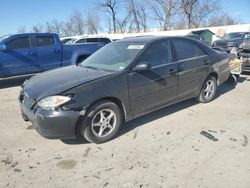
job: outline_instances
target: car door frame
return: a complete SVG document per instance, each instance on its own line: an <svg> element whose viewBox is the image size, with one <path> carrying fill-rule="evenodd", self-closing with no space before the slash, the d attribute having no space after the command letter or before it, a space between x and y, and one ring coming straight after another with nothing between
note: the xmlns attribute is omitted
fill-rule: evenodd
<svg viewBox="0 0 250 188"><path fill-rule="evenodd" d="M2 69L5 74L6 77L13 76L21 75L30 74L38 72L38 71L34 65L36 63L37 59L36 49L34 45L34 42L31 35L29 34L22 34L18 35L14 35L7 39L8 40L3 40L6 45L7 49L1 53L4 53L6 59L4 60L8 60L8 56L13 56L15 60L16 61L8 62L4 62ZM28 48L8 49L8 45L7 44L11 41L16 39L18 38L29 38L29 42L30 44L29 48Z"/></svg>
<svg viewBox="0 0 250 188"><path fill-rule="evenodd" d="M133 116L136 117L153 111L162 107L166 106L176 100L178 79L177 68L177 64L173 60L172 53L172 49L168 38L163 40L168 43L169 52L170 56L170 61L166 64L158 65L151 68L151 70L143 72L139 72L133 71L134 67L142 62L138 62L139 59L149 47L155 43L151 43L145 46L143 51L139 54L129 69L128 74L128 92L131 110ZM153 83L152 87L157 89L153 93L147 98L148 93L143 93L145 92L145 85L150 86L151 83ZM161 93L156 94L158 97L159 101L153 104L151 96L152 98L156 92L160 92L157 88L162 89ZM163 69L164 67L167 73L163 79L157 73ZM146 82L142 84L140 83L135 83L131 81L134 78L140 79ZM172 98L168 99L163 99L162 94L166 93L172 95ZM167 77L173 78L172 85L169 85L168 81L166 82ZM171 91L168 91L166 86L173 87L173 93L171 94ZM147 79L145 74L154 77L153 80L149 78ZM159 86L165 84L164 89ZM158 69L160 70L156 73L153 71ZM149 105L147 106L146 102L149 102ZM174 70L174 71L170 73L170 70ZM156 43L161 41L157 40ZM151 88L146 88L148 90ZM152 82L156 82L155 84ZM144 87L144 91L142 90Z"/></svg>
<svg viewBox="0 0 250 188"><path fill-rule="evenodd" d="M190 39L186 39L172 38L170 40L173 56L173 58L177 65L178 69L178 79L177 100L179 101L194 97L199 94L201 86L206 78L210 70L211 62L211 58L203 48L198 44L200 42ZM196 46L201 50L203 51L204 55L186 59L178 60L176 51L173 42L173 41L177 39L178 40L185 40L191 43ZM200 64L199 68L194 66L198 64Z"/></svg>
<svg viewBox="0 0 250 188"><path fill-rule="evenodd" d="M53 34L34 34L33 37L34 43L36 47L37 54L38 56L37 65L41 71L41 72L44 71L60 67L62 62L62 46ZM54 41L54 45L43 46L39 47L37 43L37 37L53 37ZM45 57L49 56L48 55L53 56L52 61L46 61ZM47 54L47 56L45 55Z"/></svg>

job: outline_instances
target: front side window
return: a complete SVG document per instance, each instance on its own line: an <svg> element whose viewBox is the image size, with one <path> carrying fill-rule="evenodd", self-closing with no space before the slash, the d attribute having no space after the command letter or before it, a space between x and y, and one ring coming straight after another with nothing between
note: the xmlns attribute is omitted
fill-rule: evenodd
<svg viewBox="0 0 250 188"><path fill-rule="evenodd" d="M28 37L20 37L22 38L17 38L12 40L8 42L7 42L6 46L8 50L12 50L21 49L29 48L31 47L30 44L30 38Z"/></svg>
<svg viewBox="0 0 250 188"><path fill-rule="evenodd" d="M118 72L121 71L127 67L141 50L144 48L144 44L138 43L120 43L116 42L118 43L112 43L108 44L100 49L80 64L80 66L88 68L98 69L102 69L108 71Z"/></svg>
<svg viewBox="0 0 250 188"><path fill-rule="evenodd" d="M53 36L38 36L36 37L37 45L38 47L42 47L47 46L55 45L55 41Z"/></svg>
<svg viewBox="0 0 250 188"><path fill-rule="evenodd" d="M141 62L145 62L149 63L152 67L163 65L171 62L171 53L170 46L168 41L162 41L160 42L156 42L149 46L142 55L139 59L138 61Z"/></svg>
<svg viewBox="0 0 250 188"><path fill-rule="evenodd" d="M193 58L201 56L206 55L201 48L192 42L190 41L181 39L179 40L177 40L177 39L173 41L173 44L175 49L177 61L187 59Z"/></svg>

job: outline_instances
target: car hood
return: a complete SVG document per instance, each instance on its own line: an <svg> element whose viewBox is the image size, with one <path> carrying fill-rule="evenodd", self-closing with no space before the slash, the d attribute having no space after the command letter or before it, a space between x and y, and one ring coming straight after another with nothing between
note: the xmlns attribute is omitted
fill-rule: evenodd
<svg viewBox="0 0 250 188"><path fill-rule="evenodd" d="M23 89L26 94L30 97L36 100L36 101L48 96L55 95L57 95L63 92L72 88L86 83L106 76L113 74L112 72L102 71L85 68L77 66L68 66L70 67L66 67L57 69L51 71L45 72L33 77L28 81L25 84Z"/></svg>
<svg viewBox="0 0 250 188"><path fill-rule="evenodd" d="M216 40L215 43L219 45L221 44L222 45L229 44L227 43L234 42L236 43L242 40L239 38L235 38L237 39L226 39Z"/></svg>

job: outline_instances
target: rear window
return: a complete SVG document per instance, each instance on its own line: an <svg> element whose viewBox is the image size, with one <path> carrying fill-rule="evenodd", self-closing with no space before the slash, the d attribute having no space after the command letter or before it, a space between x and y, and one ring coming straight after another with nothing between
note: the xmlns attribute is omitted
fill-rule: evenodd
<svg viewBox="0 0 250 188"><path fill-rule="evenodd" d="M32 47L30 45L30 41L29 37L20 37L22 38L17 38L12 40L8 42L7 42L6 46L8 50L23 49Z"/></svg>
<svg viewBox="0 0 250 188"><path fill-rule="evenodd" d="M175 50L177 58L177 60L181 60L188 59L201 56L206 55L202 49L198 46L192 42L187 40L174 40L173 43Z"/></svg>
<svg viewBox="0 0 250 188"><path fill-rule="evenodd" d="M53 36L37 36L36 39L38 48L39 47L50 46L55 44L55 41Z"/></svg>

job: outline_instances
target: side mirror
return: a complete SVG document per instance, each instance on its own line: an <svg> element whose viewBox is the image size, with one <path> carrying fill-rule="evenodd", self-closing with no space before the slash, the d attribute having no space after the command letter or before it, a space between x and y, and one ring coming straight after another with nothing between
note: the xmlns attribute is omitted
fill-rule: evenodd
<svg viewBox="0 0 250 188"><path fill-rule="evenodd" d="M133 71L137 72L141 72L150 70L151 69L151 65L149 63L143 62L144 63L140 63L133 68Z"/></svg>
<svg viewBox="0 0 250 188"><path fill-rule="evenodd" d="M0 43L0 51L2 51L6 50L6 45L4 43Z"/></svg>

